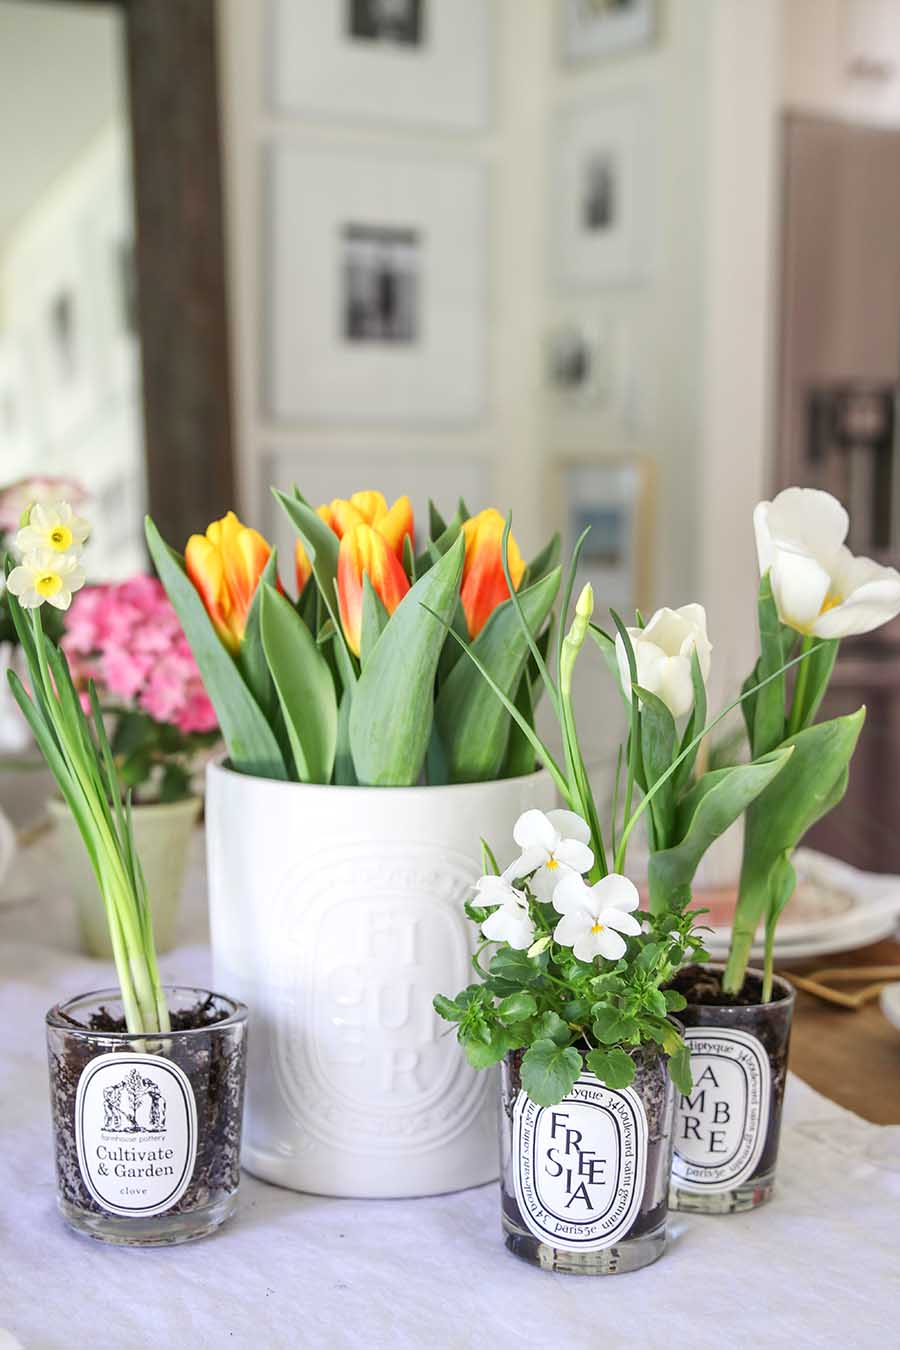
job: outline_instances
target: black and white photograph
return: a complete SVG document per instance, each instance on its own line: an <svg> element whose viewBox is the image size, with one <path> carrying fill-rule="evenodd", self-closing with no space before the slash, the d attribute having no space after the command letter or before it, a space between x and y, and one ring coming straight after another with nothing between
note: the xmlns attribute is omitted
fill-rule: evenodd
<svg viewBox="0 0 900 1350"><path fill-rule="evenodd" d="M653 269L655 246L654 177L656 116L653 103L636 90L570 108L559 115L553 145L555 160L555 191L548 205L558 281L565 287L605 286L643 281Z"/></svg>
<svg viewBox="0 0 900 1350"><path fill-rule="evenodd" d="M575 63L618 56L645 47L654 41L657 35L657 0L566 0L562 15L562 47L565 60Z"/></svg>
<svg viewBox="0 0 900 1350"><path fill-rule="evenodd" d="M394 44L410 47L419 46L423 40L423 25L425 0L349 0L347 11L349 36L356 40Z"/></svg>
<svg viewBox="0 0 900 1350"><path fill-rule="evenodd" d="M343 228L341 237L343 284L342 326L345 338L351 342L413 343L417 340L419 328L420 238L416 229L350 224Z"/></svg>
<svg viewBox="0 0 900 1350"><path fill-rule="evenodd" d="M581 219L583 227L589 231L602 231L612 227L616 218L617 177L614 157L608 150L591 153L585 160L583 171L583 186L581 202Z"/></svg>
<svg viewBox="0 0 900 1350"><path fill-rule="evenodd" d="M471 132L486 129L490 121L494 49L493 34L498 18L494 0L268 0L266 43L271 80L268 95L272 109L284 114L305 113L324 120L425 130L429 127ZM549 8L554 0L539 0Z"/></svg>

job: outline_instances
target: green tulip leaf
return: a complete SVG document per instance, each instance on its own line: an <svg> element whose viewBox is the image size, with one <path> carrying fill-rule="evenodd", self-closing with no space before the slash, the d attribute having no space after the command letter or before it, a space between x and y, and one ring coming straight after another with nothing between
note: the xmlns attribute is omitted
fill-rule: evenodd
<svg viewBox="0 0 900 1350"><path fill-rule="evenodd" d="M290 602L271 585L265 584L260 605L260 629L263 649L277 692L299 780L308 783L330 784L336 751L338 727L337 701L331 672L314 639Z"/></svg>
<svg viewBox="0 0 900 1350"><path fill-rule="evenodd" d="M512 601L508 600L495 609L469 649L492 680L490 685L474 661L460 661L453 668L440 691L435 708L435 716L447 758L451 783L492 780L501 773L510 736L510 716L494 691L499 690L510 702L516 697L529 652L528 639ZM526 621L533 634L541 629L556 598L560 582L560 568L556 569L517 597Z"/></svg>
<svg viewBox="0 0 900 1350"><path fill-rule="evenodd" d="M339 542L333 531L304 500L273 489L273 494L288 516L304 545L319 593L334 627L335 648L344 688L355 683L355 668L341 627L337 598L337 577Z"/></svg>
<svg viewBox="0 0 900 1350"><path fill-rule="evenodd" d="M205 688L214 706L232 766L237 771L262 777L283 780L288 776L277 740L262 710L247 686L236 663L220 641L198 593L185 571L183 560L165 543L152 520L148 516L144 522L147 544L159 577L175 609L196 661Z"/></svg>
<svg viewBox="0 0 900 1350"><path fill-rule="evenodd" d="M651 854L648 869L651 908L655 914L668 909L681 909L690 898L690 887L699 863L711 845L734 823L785 768L794 753L791 747L785 747L771 753L750 764L715 770L703 775L678 804L674 825L674 838L679 841L668 848Z"/></svg>
<svg viewBox="0 0 900 1350"><path fill-rule="evenodd" d="M458 595L464 556L464 544L460 535L447 553L414 584L391 616L367 660L354 692L349 721L350 746L359 783L376 786L414 785L419 780L430 736L434 712L434 684L437 665Z"/></svg>

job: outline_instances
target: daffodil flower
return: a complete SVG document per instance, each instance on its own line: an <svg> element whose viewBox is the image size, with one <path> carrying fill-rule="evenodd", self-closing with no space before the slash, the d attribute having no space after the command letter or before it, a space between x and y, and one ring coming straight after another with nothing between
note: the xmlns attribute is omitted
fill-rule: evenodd
<svg viewBox="0 0 900 1350"><path fill-rule="evenodd" d="M841 503L828 492L790 486L770 501L759 502L753 514L760 574L768 572L780 620L802 634L825 639L837 639L869 632L900 614L900 573L863 556L855 557L844 544L849 528L849 517Z"/></svg>
<svg viewBox="0 0 900 1350"><path fill-rule="evenodd" d="M535 927L530 917L526 894L512 885L508 876L489 875L483 876L476 885L477 901L484 906L498 906L481 924L482 934L491 941L508 943L515 950L524 950L530 947L534 941Z"/></svg>
<svg viewBox="0 0 900 1350"><path fill-rule="evenodd" d="M700 604L690 604L675 610L665 607L658 610L644 628L628 628L637 667L638 684L660 698L675 718L687 714L693 703L693 686L691 672L691 655L695 650L704 683L709 674L712 647L708 639L705 609ZM626 698L631 698L631 679L626 649L621 635L616 635L616 651L621 684Z"/></svg>
<svg viewBox="0 0 900 1350"><path fill-rule="evenodd" d="M85 575L75 554L68 553L58 554L48 549L37 549L26 554L19 565L12 569L7 579L8 590L16 597L23 608L34 609L46 602L61 610L68 609L74 593L85 584Z"/></svg>
<svg viewBox="0 0 900 1350"><path fill-rule="evenodd" d="M550 901L561 878L566 875L579 875L590 870L594 863L594 855L589 846L590 830L586 822L574 812L559 809L545 813L537 809L530 809L522 814L516 822L513 833L514 840L522 850L521 855L504 872L503 876L515 881L534 872L529 884L533 894L543 901Z"/></svg>
<svg viewBox="0 0 900 1350"><path fill-rule="evenodd" d="M622 935L637 936L642 929L632 913L639 905L639 894L633 883L623 875L611 873L589 887L580 876L570 874L562 879L554 892L553 906L562 916L554 932L554 941L571 948L578 959L589 963L599 956L616 961L626 953L626 943Z"/></svg>
<svg viewBox="0 0 900 1350"><path fill-rule="evenodd" d="M16 535L15 546L21 556L42 549L59 555L79 550L83 547L90 533L90 526L87 520L76 515L67 502L55 502L51 504L42 504L38 502L31 507L27 523Z"/></svg>

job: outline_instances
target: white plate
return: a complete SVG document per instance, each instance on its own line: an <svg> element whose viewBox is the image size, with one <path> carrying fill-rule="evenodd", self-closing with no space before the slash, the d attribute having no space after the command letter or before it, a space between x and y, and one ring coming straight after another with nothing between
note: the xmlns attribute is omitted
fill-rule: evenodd
<svg viewBox="0 0 900 1350"><path fill-rule="evenodd" d="M900 918L900 877L867 873L840 861L810 850L798 850L794 860L798 876L798 892L789 904L776 933L775 952L779 960L799 959L863 947L893 934ZM713 927L706 937L706 945L712 957L718 958L727 955L731 929L725 925ZM752 947L751 960L760 960L763 955L764 947L761 934ZM702 892L697 892L695 899L702 902Z"/></svg>
<svg viewBox="0 0 900 1350"><path fill-rule="evenodd" d="M900 1031L900 981L885 986L880 995L880 1005L885 1017Z"/></svg>

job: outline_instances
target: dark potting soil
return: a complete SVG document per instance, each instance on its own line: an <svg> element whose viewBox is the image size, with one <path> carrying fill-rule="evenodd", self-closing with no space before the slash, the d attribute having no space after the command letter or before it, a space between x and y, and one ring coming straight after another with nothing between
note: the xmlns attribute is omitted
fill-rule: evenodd
<svg viewBox="0 0 900 1350"><path fill-rule="evenodd" d="M190 1082L197 1104L197 1154L192 1177L182 1197L166 1213L172 1215L205 1207L235 1190L239 1181L246 1027L239 1028L240 1035L207 1036L202 1032L227 1019L228 1015L209 997L192 1008L171 1014L171 1033L166 1033L166 1059L180 1066ZM119 1048L102 1038L106 1033L126 1030L123 1017L115 1018L102 1006L90 1017L87 1027L98 1034L98 1040L82 1037L66 1039L61 1053L50 1052L50 1089L59 1190L63 1198L78 1208L105 1214L84 1185L78 1161L75 1124L76 1093L81 1074L94 1058ZM134 1052L134 1043L123 1044L120 1049ZM158 1037L147 1035L148 1049ZM72 1021L73 1028L85 1029L85 1025Z"/></svg>
<svg viewBox="0 0 900 1350"><path fill-rule="evenodd" d="M697 965L683 967L670 982L670 987L683 995L690 1004L723 1007L749 1007L763 1004L761 978L752 974L747 974L739 994L725 993L722 988L723 972Z"/></svg>
<svg viewBox="0 0 900 1350"><path fill-rule="evenodd" d="M661 1056L656 1047L651 1045L635 1051L636 1073L630 1086L640 1097L646 1113L648 1129L646 1179L640 1208L625 1238L638 1238L657 1230L666 1217L668 1206L668 1187L673 1141L673 1104L667 1073L662 1071ZM521 1064L525 1050L516 1050L508 1055L505 1064L506 1089L502 1097L502 1109L509 1123L504 1122L502 1128L511 1134L513 1109L521 1088ZM501 1178L501 1203L506 1216L521 1230L527 1227L521 1215L511 1179L504 1174ZM579 1049L586 1053L588 1047L580 1044Z"/></svg>

